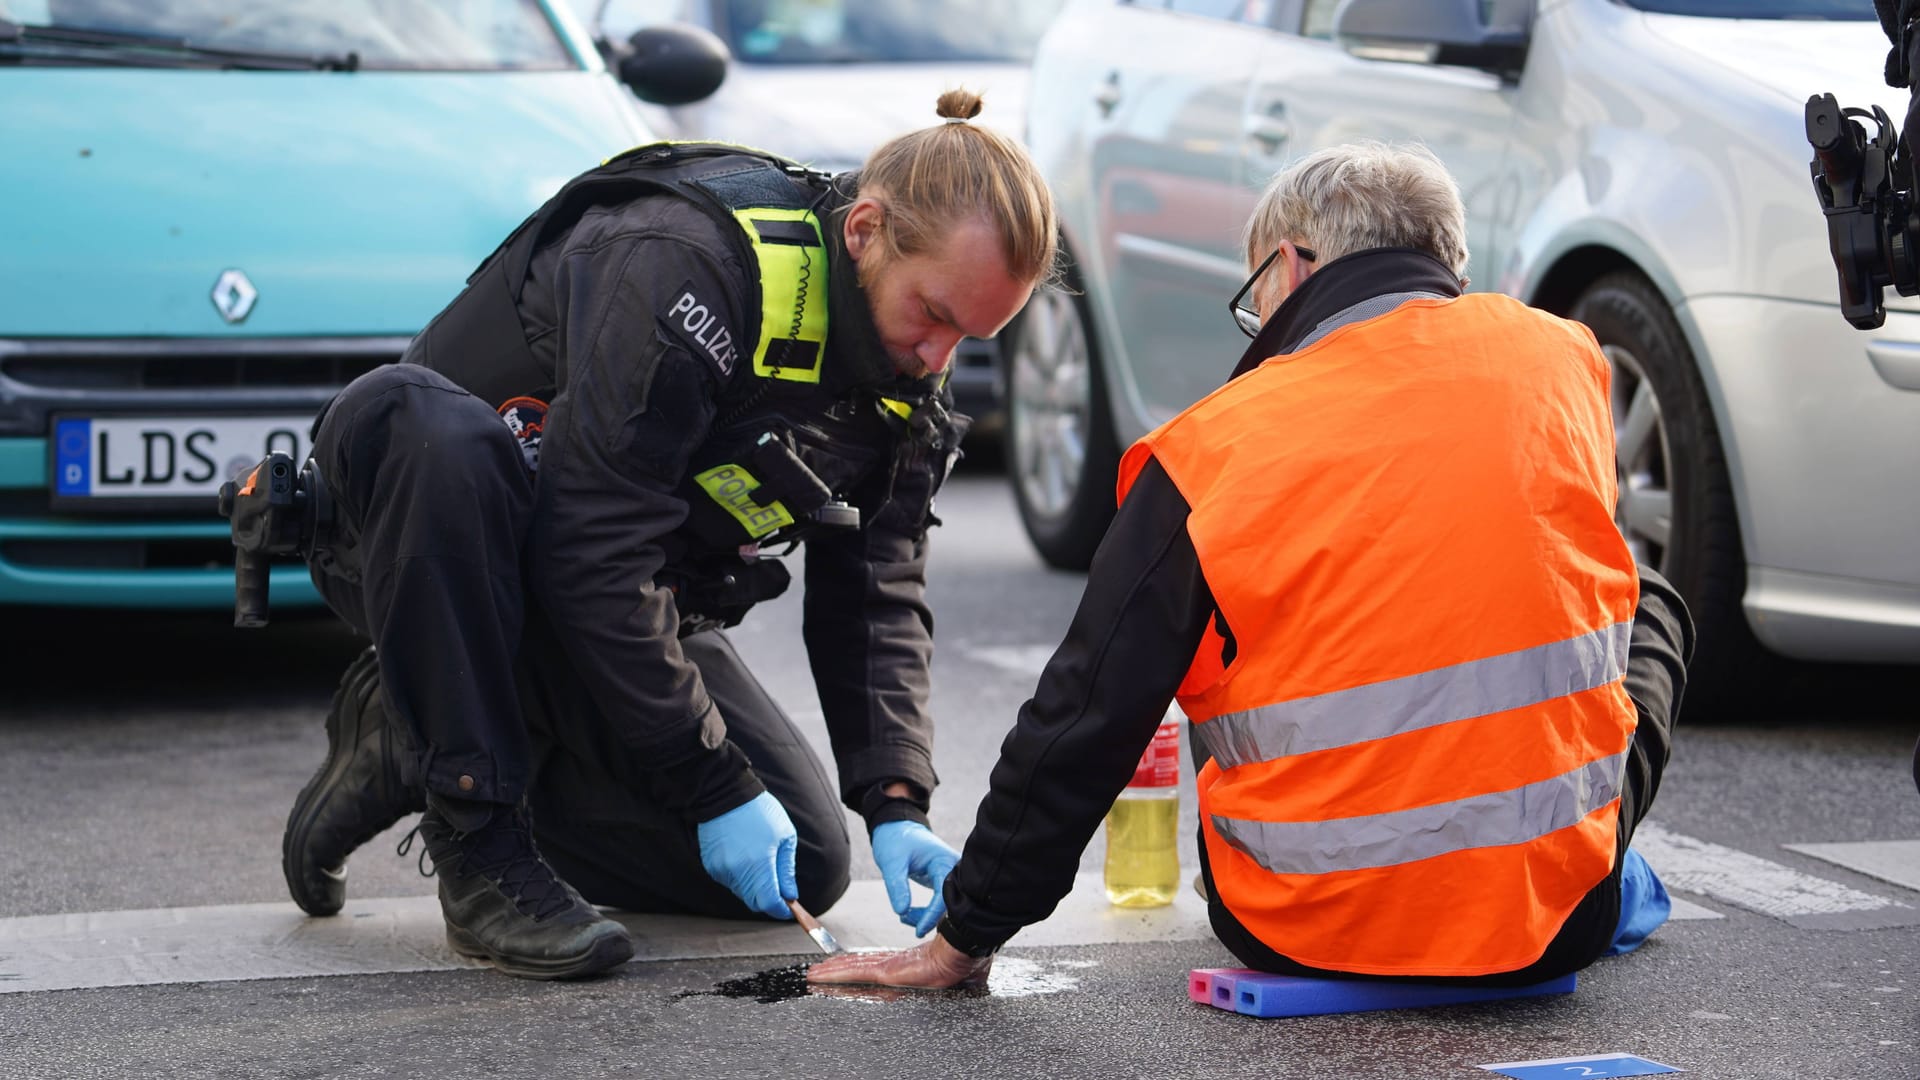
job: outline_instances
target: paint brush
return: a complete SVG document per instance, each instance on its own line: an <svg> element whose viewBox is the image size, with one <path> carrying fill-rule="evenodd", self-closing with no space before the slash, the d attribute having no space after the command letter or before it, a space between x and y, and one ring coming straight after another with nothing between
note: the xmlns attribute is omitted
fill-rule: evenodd
<svg viewBox="0 0 1920 1080"><path fill-rule="evenodd" d="M818 920L796 901L790 900L788 904L795 918L824 953L833 954L842 951L841 947L831 934L820 924Z"/></svg>

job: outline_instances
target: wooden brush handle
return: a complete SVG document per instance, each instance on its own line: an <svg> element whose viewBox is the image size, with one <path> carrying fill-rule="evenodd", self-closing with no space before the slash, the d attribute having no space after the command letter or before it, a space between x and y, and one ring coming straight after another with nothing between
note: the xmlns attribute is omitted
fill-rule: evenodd
<svg viewBox="0 0 1920 1080"><path fill-rule="evenodd" d="M810 932L821 929L821 923L796 901L791 900L787 902L796 919L803 928Z"/></svg>

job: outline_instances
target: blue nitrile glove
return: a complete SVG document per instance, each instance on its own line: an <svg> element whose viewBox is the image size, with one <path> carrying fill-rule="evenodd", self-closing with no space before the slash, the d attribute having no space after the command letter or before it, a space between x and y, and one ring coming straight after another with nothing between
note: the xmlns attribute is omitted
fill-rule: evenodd
<svg viewBox="0 0 1920 1080"><path fill-rule="evenodd" d="M1664 885L1636 849L1629 848L1622 866L1622 900L1616 931L1609 948L1603 955L1620 955L1634 950L1659 926L1665 922L1671 913L1672 903Z"/></svg>
<svg viewBox="0 0 1920 1080"><path fill-rule="evenodd" d="M750 801L696 826L702 865L708 874L753 909L776 919L794 918L785 901L798 898L795 867L797 832L782 804L771 793L763 792Z"/></svg>
<svg viewBox="0 0 1920 1080"><path fill-rule="evenodd" d="M917 937L923 937L938 924L946 910L942 891L945 879L960 859L960 854L923 825L906 819L884 822L874 829L871 836L874 859L881 873L891 906L903 924L913 927ZM933 893L931 902L923 907L910 907L910 880L929 887Z"/></svg>

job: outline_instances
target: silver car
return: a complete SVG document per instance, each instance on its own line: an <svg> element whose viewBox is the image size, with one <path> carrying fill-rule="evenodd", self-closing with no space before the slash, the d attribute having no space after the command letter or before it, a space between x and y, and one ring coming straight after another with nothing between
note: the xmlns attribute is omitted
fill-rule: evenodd
<svg viewBox="0 0 1920 1080"><path fill-rule="evenodd" d="M1730 699L1772 652L1807 660L1920 661L1920 305L1892 295L1884 327L1861 333L1842 320L1824 223L1811 188L1803 108L1814 92L1904 115L1906 98L1879 79L1888 44L1865 0L1073 0L1043 40L1036 58L1027 138L1060 199L1074 288L1037 297L1017 329L1009 366L1010 470L1027 532L1050 564L1084 568L1111 514L1116 451L1218 385L1246 345L1224 303L1248 273L1239 248L1241 228L1264 182L1294 157L1361 137L1425 142L1460 180L1469 216L1472 288L1497 289L1590 324L1612 362L1621 495L1617 517L1638 557L1673 579L1690 603L1701 634L1689 700Z"/></svg>

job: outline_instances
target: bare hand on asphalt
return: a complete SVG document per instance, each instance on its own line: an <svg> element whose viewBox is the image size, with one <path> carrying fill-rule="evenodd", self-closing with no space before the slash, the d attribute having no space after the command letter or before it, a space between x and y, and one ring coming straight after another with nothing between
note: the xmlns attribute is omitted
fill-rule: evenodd
<svg viewBox="0 0 1920 1080"><path fill-rule="evenodd" d="M922 944L907 950L841 955L814 965L808 970L808 982L814 984L877 985L930 990L985 986L993 957L970 958L949 944L936 933Z"/></svg>

